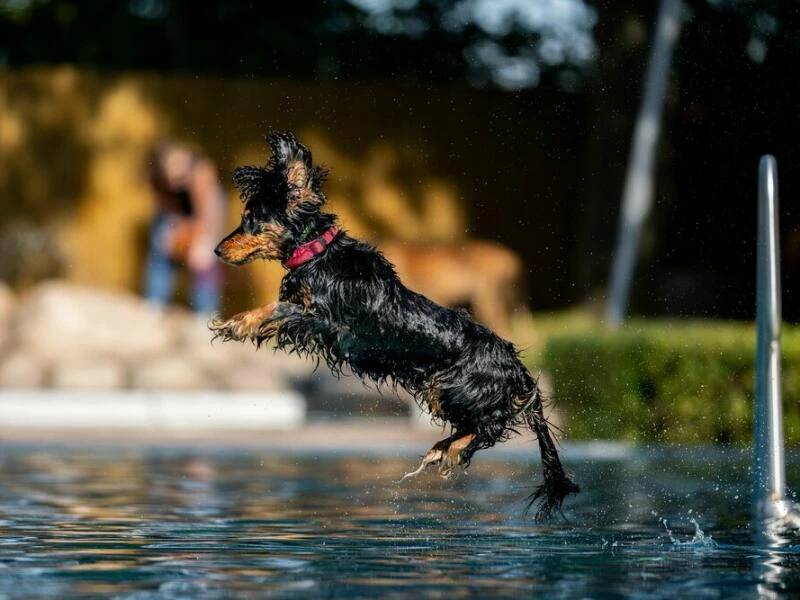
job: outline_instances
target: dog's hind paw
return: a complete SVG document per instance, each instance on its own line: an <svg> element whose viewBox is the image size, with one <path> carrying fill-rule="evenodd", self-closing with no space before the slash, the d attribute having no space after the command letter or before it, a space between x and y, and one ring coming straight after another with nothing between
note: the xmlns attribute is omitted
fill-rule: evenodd
<svg viewBox="0 0 800 600"><path fill-rule="evenodd" d="M443 450L435 446L430 449L423 459L419 467L414 471L409 472L403 475L403 476L397 483L404 481L409 478L415 477L423 472L429 465L439 463L444 456Z"/></svg>
<svg viewBox="0 0 800 600"><path fill-rule="evenodd" d="M419 467L414 471L405 474L399 481L400 482L420 474L430 465L439 464L439 474L444 478L448 478L454 469L459 466L467 466L469 462L469 456L463 454L477 436L474 434L469 434L461 436L456 434L435 444L428 452L423 459Z"/></svg>

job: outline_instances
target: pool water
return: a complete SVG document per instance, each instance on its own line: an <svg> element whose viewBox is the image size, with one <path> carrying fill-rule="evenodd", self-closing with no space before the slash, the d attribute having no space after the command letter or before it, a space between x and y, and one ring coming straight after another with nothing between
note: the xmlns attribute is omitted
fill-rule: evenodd
<svg viewBox="0 0 800 600"><path fill-rule="evenodd" d="M418 457L387 451L376 453L288 453L270 449L136 448L0 445L0 598L117 598L135 600L163 598L402 598L406 597L675 598L800 598L800 538L760 539L749 527L749 453L742 451L657 449L605 452L593 446L565 447L564 458L584 490L567 501L564 519L536 524L522 513L537 462L534 447L513 451L497 448L479 453L468 473L446 481L432 474L398 484L395 480L417 465ZM789 482L798 481L800 461L790 456Z"/></svg>

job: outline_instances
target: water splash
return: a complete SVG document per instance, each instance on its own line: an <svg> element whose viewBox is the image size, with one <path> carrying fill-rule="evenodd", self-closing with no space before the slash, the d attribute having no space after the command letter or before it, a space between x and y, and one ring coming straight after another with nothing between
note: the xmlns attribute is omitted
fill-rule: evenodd
<svg viewBox="0 0 800 600"><path fill-rule="evenodd" d="M700 527L698 522L693 516L689 522L694 526L695 530L693 537L691 539L684 541L679 540L673 533L669 526L666 518L661 518L661 523L664 527L669 539L673 546L687 548L685 547L698 548L712 548L717 546L717 544L710 535L707 536Z"/></svg>

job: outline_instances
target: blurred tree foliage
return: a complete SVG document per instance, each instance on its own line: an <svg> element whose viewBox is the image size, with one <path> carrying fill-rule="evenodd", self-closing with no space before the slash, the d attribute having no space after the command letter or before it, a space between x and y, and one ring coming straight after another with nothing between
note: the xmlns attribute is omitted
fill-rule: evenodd
<svg viewBox="0 0 800 600"><path fill-rule="evenodd" d="M290 3L243 0L213 0L206 2L183 0L0 0L0 65L71 63L118 69L170 70L260 76L276 74L328 78L418 78L430 81L468 80L475 85L491 83L510 90L554 82L561 88L574 89L586 75L596 56L592 30L605 9L603 0L296 0ZM798 8L795 0L686 0L693 25L708 44L728 36L724 21L739 18L741 33L748 36L743 48L754 62L763 62L771 39L785 43L788 32L797 31ZM649 7L627 8L626 12L649 12ZM792 35L794 45L800 43L800 36Z"/></svg>
<svg viewBox="0 0 800 600"><path fill-rule="evenodd" d="M473 84L493 83L505 88L518 89L557 79L564 86L575 87L594 54L591 32L596 20L595 11L582 0L472 0L455 2L450 0L307 0L255 3L250 0L213 0L205 3L186 0L0 0L0 61L10 66L44 63L72 63L118 69L186 71L260 77L278 74L309 78L410 78L436 82L463 81L466 76Z"/></svg>

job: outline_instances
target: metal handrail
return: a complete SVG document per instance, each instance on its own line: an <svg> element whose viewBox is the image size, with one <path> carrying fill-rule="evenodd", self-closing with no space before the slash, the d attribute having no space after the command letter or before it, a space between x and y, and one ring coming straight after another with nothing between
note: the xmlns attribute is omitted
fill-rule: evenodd
<svg viewBox="0 0 800 600"><path fill-rule="evenodd" d="M760 522L769 521L772 526L800 527L800 507L785 498L785 470L781 375L781 299L778 212L777 161L772 155L766 155L761 158L759 169L758 208L756 321L757 337L756 360L756 383L754 409L754 455L753 488L755 515Z"/></svg>

